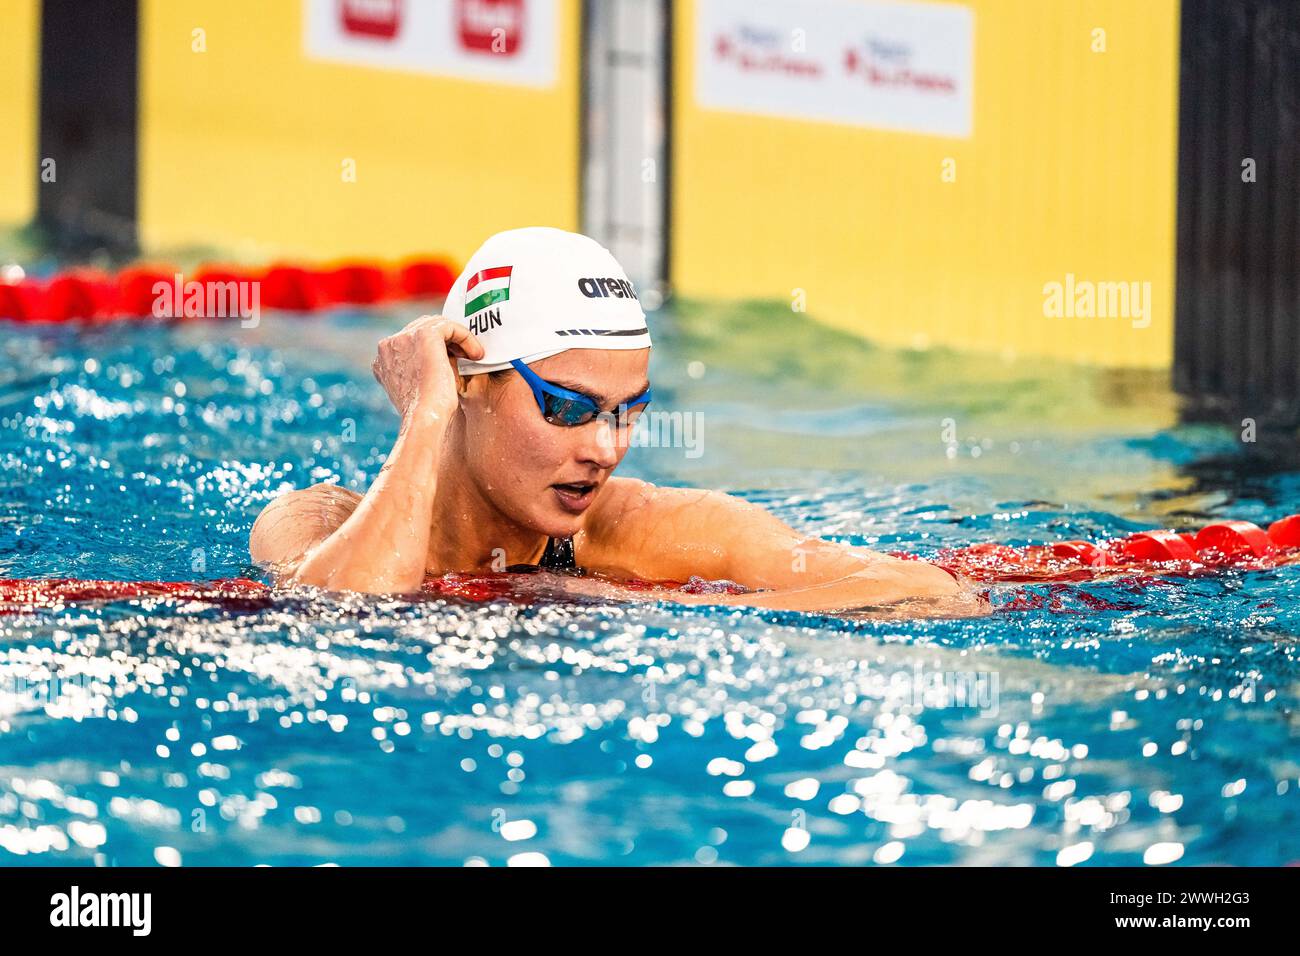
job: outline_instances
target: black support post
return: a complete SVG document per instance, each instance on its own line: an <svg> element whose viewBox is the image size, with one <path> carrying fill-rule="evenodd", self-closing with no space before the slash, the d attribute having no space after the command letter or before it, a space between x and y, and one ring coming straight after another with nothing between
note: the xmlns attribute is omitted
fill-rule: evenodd
<svg viewBox="0 0 1300 956"><path fill-rule="evenodd" d="M44 0L41 20L38 226L54 250L75 257L103 249L115 255L132 255L136 250L137 180L138 0Z"/></svg>
<svg viewBox="0 0 1300 956"><path fill-rule="evenodd" d="M1300 202L1300 4L1290 0L1183 0L1179 107L1177 267L1174 380L1193 417L1227 420L1254 419L1262 429L1300 426Z"/></svg>

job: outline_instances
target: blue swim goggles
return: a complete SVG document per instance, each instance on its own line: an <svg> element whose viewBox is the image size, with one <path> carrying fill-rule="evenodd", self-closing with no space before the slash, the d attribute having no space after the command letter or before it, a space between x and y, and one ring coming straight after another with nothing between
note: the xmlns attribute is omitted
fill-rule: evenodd
<svg viewBox="0 0 1300 956"><path fill-rule="evenodd" d="M585 424L604 414L612 415L618 428L626 428L630 421L630 413L635 409L642 408L651 401L651 390L647 389L643 394L619 406L616 411L604 413L591 398L550 383L540 377L520 360L513 360L509 363L516 369L530 387L545 420L553 425L572 427Z"/></svg>

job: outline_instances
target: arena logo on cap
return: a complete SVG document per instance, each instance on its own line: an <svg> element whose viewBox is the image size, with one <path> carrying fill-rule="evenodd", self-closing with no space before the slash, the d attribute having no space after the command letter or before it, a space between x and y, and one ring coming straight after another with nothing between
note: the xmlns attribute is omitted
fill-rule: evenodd
<svg viewBox="0 0 1300 956"><path fill-rule="evenodd" d="M639 299L629 280L610 277L598 278L585 277L578 280L578 286L583 295L588 298L610 297Z"/></svg>
<svg viewBox="0 0 1300 956"><path fill-rule="evenodd" d="M512 266L485 268L471 276L466 283L464 315L469 321L469 328L473 334L478 335L502 324L499 309L488 308L509 300L509 294ZM490 310L480 315L474 315L486 309Z"/></svg>

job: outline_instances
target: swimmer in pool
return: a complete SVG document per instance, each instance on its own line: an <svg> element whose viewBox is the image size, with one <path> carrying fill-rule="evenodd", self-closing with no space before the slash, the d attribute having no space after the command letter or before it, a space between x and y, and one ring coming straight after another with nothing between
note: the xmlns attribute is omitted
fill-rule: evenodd
<svg viewBox="0 0 1300 956"><path fill-rule="evenodd" d="M505 231L488 239L470 259L448 295L441 315L421 317L380 343L373 370L401 418L400 432L379 475L364 495L325 483L288 493L267 504L251 531L252 560L272 569L278 583L369 593L417 592L429 575L536 568L599 573L590 580L572 576L573 591L634 600L668 597L675 602L828 612L879 610L892 614L953 616L983 613L984 604L942 568L803 535L756 504L716 491L664 487L614 474L628 448L631 429L652 399L648 370L651 343L645 316L625 271L605 248L588 237L542 226ZM693 576L738 583L750 593L669 594L619 588L617 580L686 581Z"/></svg>

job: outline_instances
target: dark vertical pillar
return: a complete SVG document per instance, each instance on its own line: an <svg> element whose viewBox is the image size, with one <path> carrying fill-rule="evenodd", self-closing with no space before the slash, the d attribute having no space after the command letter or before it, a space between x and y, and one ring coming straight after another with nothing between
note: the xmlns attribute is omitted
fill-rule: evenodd
<svg viewBox="0 0 1300 956"><path fill-rule="evenodd" d="M580 228L608 247L642 288L662 291L668 264L671 169L671 41L672 5L670 0L584 0L583 9L582 80L582 194ZM649 181L643 178L646 161L654 163L655 176Z"/></svg>
<svg viewBox="0 0 1300 956"><path fill-rule="evenodd" d="M39 151L41 163L37 223L52 246L64 254L81 255L102 248L127 256L136 250L138 21L137 0L44 0L41 20L40 111Z"/></svg>
<svg viewBox="0 0 1300 956"><path fill-rule="evenodd" d="M1273 394L1284 404L1289 403L1292 420L1300 419L1300 235L1296 220L1300 219L1300 11L1296 4L1272 4L1259 25L1266 40L1261 52L1269 82L1263 100L1272 106L1266 122L1272 134L1261 150L1261 164L1266 162L1271 173L1268 212L1270 216L1267 281L1263 294L1270 337L1270 352L1264 364L1268 370Z"/></svg>
<svg viewBox="0 0 1300 956"><path fill-rule="evenodd" d="M1252 417L1261 429L1300 425L1300 201L1300 4L1289 0L1183 0L1181 27L1175 387L1187 397L1190 415L1237 422Z"/></svg>

